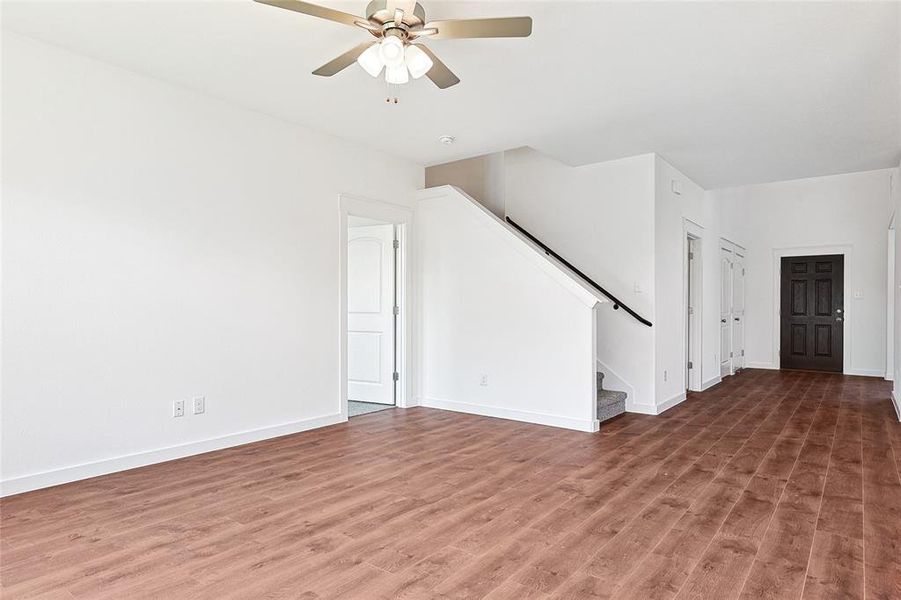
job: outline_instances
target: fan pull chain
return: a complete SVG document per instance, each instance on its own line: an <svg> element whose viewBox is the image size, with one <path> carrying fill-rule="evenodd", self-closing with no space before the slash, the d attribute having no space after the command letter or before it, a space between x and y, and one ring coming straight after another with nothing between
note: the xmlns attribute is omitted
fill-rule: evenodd
<svg viewBox="0 0 901 600"><path fill-rule="evenodd" d="M391 92L391 84L386 81L386 103L398 104L399 101L397 96L392 97Z"/></svg>

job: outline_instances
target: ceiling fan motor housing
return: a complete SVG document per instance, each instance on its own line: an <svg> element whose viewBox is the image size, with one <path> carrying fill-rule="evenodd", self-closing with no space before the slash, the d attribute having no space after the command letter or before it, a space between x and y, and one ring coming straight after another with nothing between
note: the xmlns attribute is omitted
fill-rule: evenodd
<svg viewBox="0 0 901 600"><path fill-rule="evenodd" d="M391 0L372 0L368 5L366 9L366 16L370 23L383 27L392 23L395 27L406 31L417 28L421 28L425 23L425 11L421 4L416 3L412 12L403 11L403 18L401 23L395 23L396 8L403 8L395 2Z"/></svg>

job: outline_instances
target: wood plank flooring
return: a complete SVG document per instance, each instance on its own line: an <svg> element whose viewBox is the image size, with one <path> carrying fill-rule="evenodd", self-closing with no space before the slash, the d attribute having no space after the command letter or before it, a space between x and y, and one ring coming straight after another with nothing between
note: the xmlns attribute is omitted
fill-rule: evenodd
<svg viewBox="0 0 901 600"><path fill-rule="evenodd" d="M627 415L590 434L428 409L391 410L357 417L350 423L7 498L0 502L0 594L3 598L104 599L108 598L225 599L407 598L516 599L544 598L727 599L788 598L901 599L901 427L895 418L885 381L828 374L747 371L657 417Z"/></svg>

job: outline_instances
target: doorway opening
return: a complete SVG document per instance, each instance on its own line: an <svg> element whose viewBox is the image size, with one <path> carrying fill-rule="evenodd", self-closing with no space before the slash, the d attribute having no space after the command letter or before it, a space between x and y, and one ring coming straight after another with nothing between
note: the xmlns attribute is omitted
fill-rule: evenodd
<svg viewBox="0 0 901 600"><path fill-rule="evenodd" d="M780 291L780 368L787 369L844 372L844 330L846 317L844 303L844 255L783 256L781 260Z"/></svg>
<svg viewBox="0 0 901 600"><path fill-rule="evenodd" d="M392 223L366 217L347 215L346 280L346 354L347 358L346 381L347 415L352 417L396 407L399 370L397 359L398 319L400 312L398 277L399 267L398 251L399 247L398 226Z"/></svg>

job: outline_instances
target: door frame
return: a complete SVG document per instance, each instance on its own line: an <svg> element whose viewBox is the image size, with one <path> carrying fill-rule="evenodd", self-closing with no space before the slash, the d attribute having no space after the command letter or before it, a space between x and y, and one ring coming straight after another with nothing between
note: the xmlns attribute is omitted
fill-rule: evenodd
<svg viewBox="0 0 901 600"><path fill-rule="evenodd" d="M886 317L886 371L883 379L890 381L894 381L895 347L895 301L894 297L896 285L895 276L895 269L897 236L896 225L896 215L893 214L889 223L887 239L887 278Z"/></svg>
<svg viewBox="0 0 901 600"><path fill-rule="evenodd" d="M338 403L342 422L348 419L347 380L347 340L348 330L347 309L348 305L347 290L347 263L348 215L368 218L394 224L399 245L395 272L396 300L399 311L395 332L395 365L400 375L395 387L395 407L406 408L413 405L410 395L412 388L411 334L412 330L411 297L413 271L411 267L413 258L411 245L414 211L412 207L348 194L339 194L339 337L338 341L339 367Z"/></svg>
<svg viewBox="0 0 901 600"><path fill-rule="evenodd" d="M854 315L852 287L852 265L851 261L853 246L848 245L828 246L782 247L773 249L773 328L772 363L775 369L781 369L781 265L783 257L830 255L842 255L844 259L843 287L844 299L843 344L843 374L854 374L854 370L851 366L851 353L852 343L851 334Z"/></svg>
<svg viewBox="0 0 901 600"><path fill-rule="evenodd" d="M732 267L731 296L732 302L730 316L730 339L733 355L731 359L731 374L735 374L739 371L747 368L745 352L747 332L747 292L746 269L747 252L745 248L734 243L731 251L733 255ZM735 279L739 267L742 271L741 276L742 280L740 326L741 335L740 344L736 343L735 327L736 313L734 300L735 296ZM741 367L736 369L736 362L740 363Z"/></svg>
<svg viewBox="0 0 901 600"><path fill-rule="evenodd" d="M703 312L704 228L683 216L683 330L682 335L683 365L688 373L684 388L689 391L703 391ZM688 262L689 238L695 245L694 269L690 271ZM695 308L693 328L689 327L688 307L691 300ZM686 364L692 361L692 369L688 370Z"/></svg>

